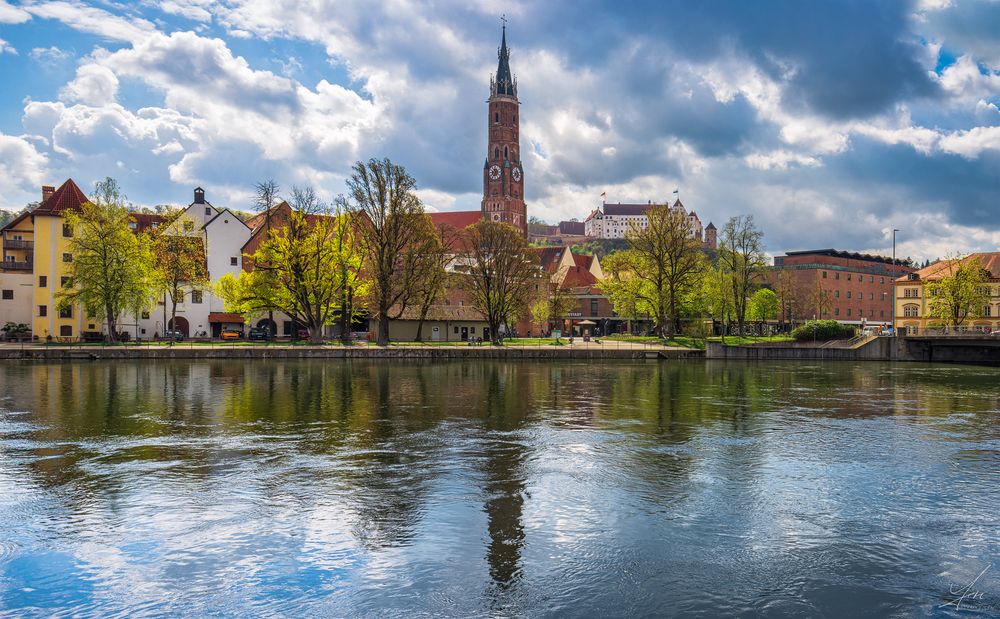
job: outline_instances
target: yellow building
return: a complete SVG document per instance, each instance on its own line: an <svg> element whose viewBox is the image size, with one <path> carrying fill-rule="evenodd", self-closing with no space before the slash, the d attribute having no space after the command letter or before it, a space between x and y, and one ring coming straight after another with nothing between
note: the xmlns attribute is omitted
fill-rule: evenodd
<svg viewBox="0 0 1000 619"><path fill-rule="evenodd" d="M989 292L988 302L976 313L976 317L968 319L953 331L960 333L967 332L990 333L1000 331L1000 252L981 252L970 254L958 262L946 260L942 260L895 280L895 326L897 330L908 335L919 335L928 332L940 331L943 327L940 320L930 315L927 284L948 276L957 264L978 260L990 275L985 286Z"/></svg>

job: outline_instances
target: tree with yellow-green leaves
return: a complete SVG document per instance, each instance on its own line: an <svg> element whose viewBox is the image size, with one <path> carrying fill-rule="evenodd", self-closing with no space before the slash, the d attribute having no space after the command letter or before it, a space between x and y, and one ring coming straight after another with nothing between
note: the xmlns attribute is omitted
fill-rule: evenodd
<svg viewBox="0 0 1000 619"><path fill-rule="evenodd" d="M929 314L940 321L948 328L960 327L965 321L979 317L990 298L987 283L990 276L978 258L967 258L957 255L946 259L941 278L931 281L926 285Z"/></svg>
<svg viewBox="0 0 1000 619"><path fill-rule="evenodd" d="M114 342L118 337L119 318L123 312L146 308L151 304L154 291L153 269L154 257L149 240L134 233L129 225L134 221L129 211L125 197L114 179L108 178L96 184L91 201L82 205L80 211L71 211L66 214L66 222L74 232L68 246L73 257L69 267L70 283L57 293L58 307L62 309L78 305L89 315L102 317L107 327L106 339Z"/></svg>
<svg viewBox="0 0 1000 619"><path fill-rule="evenodd" d="M295 188L293 192L287 221L275 222L257 251L250 258L254 268L237 276L226 274L215 284L215 291L225 302L227 310L249 316L272 312L282 312L308 329L311 342L320 342L324 325L334 324L344 311L353 312L353 305L344 306L347 292L365 294L364 284L358 276L363 261L356 238L357 225L352 214L333 210L319 200L313 190Z"/></svg>
<svg viewBox="0 0 1000 619"><path fill-rule="evenodd" d="M688 303L706 265L699 240L692 235L686 213L663 205L652 205L647 211L647 225L643 228L632 225L625 236L630 248L609 256L602 267L608 276L599 286L609 299L619 315L647 314L652 317L661 337L670 337L677 332L681 313Z"/></svg>
<svg viewBox="0 0 1000 619"><path fill-rule="evenodd" d="M203 238L199 235L183 233L187 229L179 219L187 217L182 213L172 214L175 218L173 224L162 227L152 235L155 266L153 273L154 285L164 296L164 314L169 300L170 320L164 319L165 328L172 328L176 321L177 304L182 302L186 294L204 290L210 286Z"/></svg>

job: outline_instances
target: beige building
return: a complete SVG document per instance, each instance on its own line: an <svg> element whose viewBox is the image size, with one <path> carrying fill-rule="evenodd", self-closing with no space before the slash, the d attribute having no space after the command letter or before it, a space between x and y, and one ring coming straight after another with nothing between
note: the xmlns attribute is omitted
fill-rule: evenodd
<svg viewBox="0 0 1000 619"><path fill-rule="evenodd" d="M897 330L908 335L919 335L928 332L940 331L943 327L940 320L930 315L927 285L948 275L957 263L946 260L940 260L924 268L894 280L895 326ZM974 317L968 319L954 330L960 333L991 333L1000 331L1000 252L981 252L972 254L961 259L961 263L979 260L983 267L990 275L985 286L988 290L988 301Z"/></svg>

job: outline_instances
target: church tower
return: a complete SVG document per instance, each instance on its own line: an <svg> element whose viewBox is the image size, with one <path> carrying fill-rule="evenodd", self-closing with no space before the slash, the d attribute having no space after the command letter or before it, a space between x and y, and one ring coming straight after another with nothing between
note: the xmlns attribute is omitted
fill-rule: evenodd
<svg viewBox="0 0 1000 619"><path fill-rule="evenodd" d="M488 104L488 148L483 172L484 190L482 205L483 218L510 224L527 236L527 217L523 189L523 171L521 163L519 143L519 102L517 96L517 83L510 70L504 22L501 45L498 52L498 69L496 75L491 77Z"/></svg>

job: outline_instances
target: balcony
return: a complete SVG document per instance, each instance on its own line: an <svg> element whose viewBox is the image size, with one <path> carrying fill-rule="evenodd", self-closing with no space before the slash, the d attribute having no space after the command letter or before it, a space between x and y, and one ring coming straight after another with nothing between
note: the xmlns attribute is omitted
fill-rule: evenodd
<svg viewBox="0 0 1000 619"><path fill-rule="evenodd" d="M3 248L13 250L33 250L33 241L26 240L4 239L3 242Z"/></svg>
<svg viewBox="0 0 1000 619"><path fill-rule="evenodd" d="M0 263L0 268L5 271L24 271L31 272L33 268L33 262L28 262L4 261Z"/></svg>

